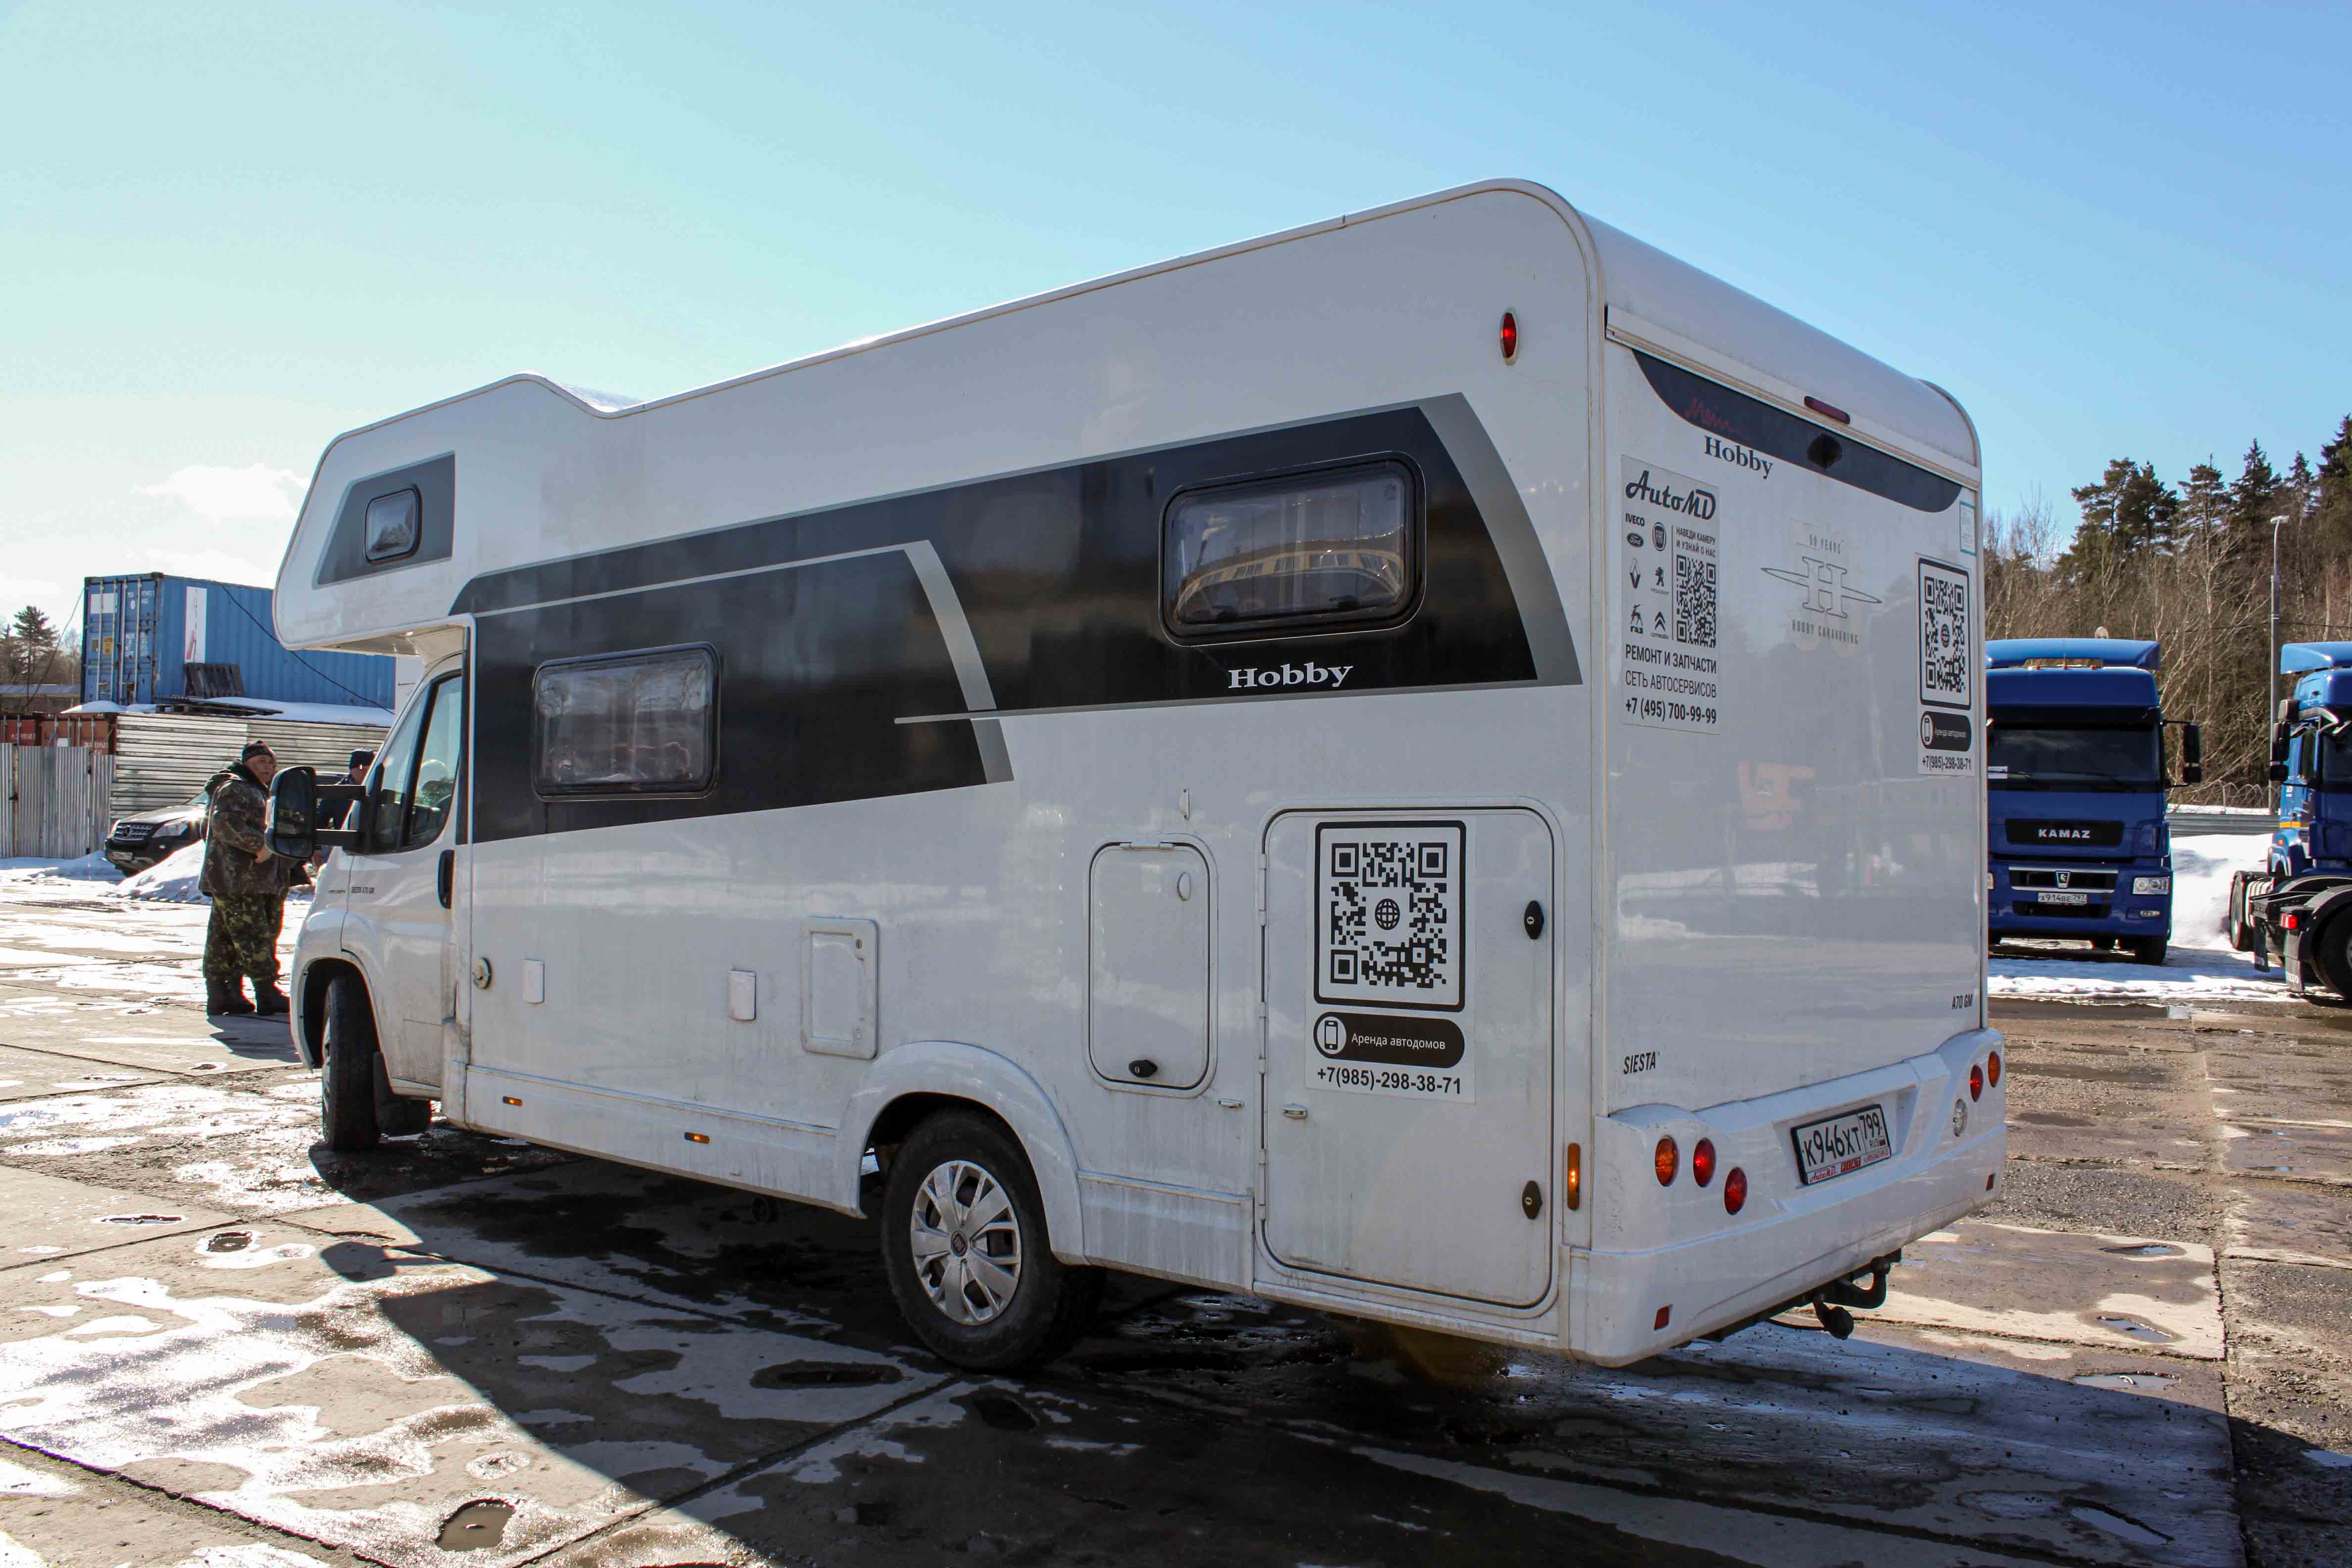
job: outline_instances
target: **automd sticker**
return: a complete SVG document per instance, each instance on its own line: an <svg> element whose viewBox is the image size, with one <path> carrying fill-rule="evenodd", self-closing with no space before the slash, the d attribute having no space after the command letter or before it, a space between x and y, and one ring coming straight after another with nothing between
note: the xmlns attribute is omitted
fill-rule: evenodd
<svg viewBox="0 0 2352 1568"><path fill-rule="evenodd" d="M1619 712L1625 722L1688 732L1712 733L1718 730L1723 697L1718 659L1719 495L1714 487L1650 461L1629 457L1622 460L1618 561L1614 580L1619 655L1616 663Z"/></svg>
<svg viewBox="0 0 2352 1568"><path fill-rule="evenodd" d="M1309 1079L1318 1087L1337 1091L1470 1102L1475 1100L1464 1035L1452 1018L1437 1016L1327 1012L1318 1018L1313 1035L1318 1058Z"/></svg>

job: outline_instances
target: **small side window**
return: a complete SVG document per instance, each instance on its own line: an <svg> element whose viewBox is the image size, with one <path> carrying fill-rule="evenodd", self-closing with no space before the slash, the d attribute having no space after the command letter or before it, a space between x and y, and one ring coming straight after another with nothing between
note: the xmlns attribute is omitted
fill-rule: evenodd
<svg viewBox="0 0 2352 1568"><path fill-rule="evenodd" d="M421 539L421 500L419 490L410 488L375 498L368 503L364 517L365 558L371 563L398 559L415 552Z"/></svg>
<svg viewBox="0 0 2352 1568"><path fill-rule="evenodd" d="M696 646L569 660L541 666L535 683L535 784L542 796L700 793L710 785L715 773L717 659L712 648Z"/></svg>
<svg viewBox="0 0 2352 1568"><path fill-rule="evenodd" d="M1165 514L1163 539L1163 612L1171 632L1181 638L1211 637L1250 630L1296 630L1392 621L1410 609L1418 575L1418 489L1412 471L1400 462L1382 462L1281 479L1187 491L1173 497Z"/></svg>

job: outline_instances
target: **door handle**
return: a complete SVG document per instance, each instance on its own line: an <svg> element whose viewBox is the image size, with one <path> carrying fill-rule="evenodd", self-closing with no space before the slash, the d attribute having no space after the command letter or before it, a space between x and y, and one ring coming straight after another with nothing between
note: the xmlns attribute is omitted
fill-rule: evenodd
<svg viewBox="0 0 2352 1568"><path fill-rule="evenodd" d="M446 910L452 908L454 882L454 850L444 849L439 856L437 867L436 883L439 905Z"/></svg>
<svg viewBox="0 0 2352 1568"><path fill-rule="evenodd" d="M1305 1121L1307 1117L1307 1110L1305 1106L1294 1103L1285 1105L1282 1109L1282 1113L1286 1118L1297 1121Z"/></svg>

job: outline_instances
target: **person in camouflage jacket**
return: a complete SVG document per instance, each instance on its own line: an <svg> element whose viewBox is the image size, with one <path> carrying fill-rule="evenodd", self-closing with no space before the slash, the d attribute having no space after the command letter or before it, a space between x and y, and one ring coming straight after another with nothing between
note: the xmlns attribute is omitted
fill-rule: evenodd
<svg viewBox="0 0 2352 1568"><path fill-rule="evenodd" d="M272 854L263 833L270 784L278 768L275 755L264 742L248 742L237 764L215 777L207 786L206 842L198 889L212 900L204 956L208 1015L284 1014L289 1004L278 984L279 970L276 949L283 921L287 888L301 872L301 862ZM249 975L254 982L254 1001L245 1000L243 980Z"/></svg>

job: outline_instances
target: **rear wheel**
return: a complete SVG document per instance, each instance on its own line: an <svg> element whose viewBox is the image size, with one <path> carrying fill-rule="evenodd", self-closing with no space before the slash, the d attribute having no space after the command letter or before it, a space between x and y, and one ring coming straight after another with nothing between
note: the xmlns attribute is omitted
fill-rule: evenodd
<svg viewBox="0 0 2352 1568"><path fill-rule="evenodd" d="M321 1100L322 1132L329 1148L341 1152L361 1152L375 1148L383 1132L377 1115L377 1084L383 1071L369 998L363 983L355 975L344 974L331 980L326 999Z"/></svg>
<svg viewBox="0 0 2352 1568"><path fill-rule="evenodd" d="M949 1111L924 1122L900 1145L891 1164L882 1221L886 1269L894 1297L911 1329L929 1348L951 1363L992 1371L1040 1363L1061 1354L1085 1331L1099 1305L1103 1282L1100 1269L1064 1265L1053 1256L1044 1211L1026 1156L1003 1125L978 1114Z"/></svg>
<svg viewBox="0 0 2352 1568"><path fill-rule="evenodd" d="M2352 910L2333 917L2315 933L2306 948L2322 981L2341 998L2352 1002Z"/></svg>
<svg viewBox="0 0 2352 1568"><path fill-rule="evenodd" d="M2168 939L2162 937L2126 939L2125 946L2134 959L2141 963L2160 964L2165 963L2168 948Z"/></svg>
<svg viewBox="0 0 2352 1568"><path fill-rule="evenodd" d="M2226 933L2232 948L2241 952L2252 952L2254 945L2253 936L2246 910L2247 886L2250 873L2242 871L2233 873L2229 894L2226 920Z"/></svg>

